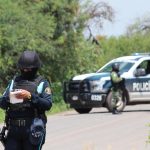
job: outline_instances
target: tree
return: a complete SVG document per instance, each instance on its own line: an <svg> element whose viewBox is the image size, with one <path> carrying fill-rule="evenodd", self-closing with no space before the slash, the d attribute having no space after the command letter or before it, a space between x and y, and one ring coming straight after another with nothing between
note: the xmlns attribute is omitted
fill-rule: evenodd
<svg viewBox="0 0 150 150"><path fill-rule="evenodd" d="M42 60L43 64L41 71L45 76L53 81L62 81L69 78L75 74L84 72L85 71L91 71L95 69L97 65L97 61L100 54L98 45L94 44L88 41L84 38L83 31L85 28L90 26L90 22L92 21L100 27L102 27L104 20L112 20L113 16L113 12L110 6L105 3L99 2L101 3L95 4L89 3L85 0L84 4L79 0L13 0L0 0L0 66L1 70L0 71L1 80L0 81L0 88L4 87L8 81L17 71L16 63L19 55L25 49L35 50L39 53Z"/></svg>
<svg viewBox="0 0 150 150"><path fill-rule="evenodd" d="M150 34L150 16L145 16L141 18L137 18L134 23L128 26L126 33L127 36L131 36L135 34L140 34L145 35Z"/></svg>
<svg viewBox="0 0 150 150"><path fill-rule="evenodd" d="M112 21L113 15L114 15L113 10L110 6L105 3L100 2L96 4L86 2L88 1L86 0L84 4L77 0L65 0L61 2L58 0L55 1L47 1L47 2L44 9L43 7L43 13L45 14L49 13L54 16L56 27L54 32L53 39L54 48L56 52L54 57L50 60L52 64L52 69L54 74L62 74L59 78L60 80L64 80L65 78L70 77L71 74L76 73L80 73L87 69L88 70L87 68L90 68L93 63L91 63L99 55L94 55L93 50L94 48L91 41L88 45L87 42L90 42L85 40L83 35L83 31L85 28L90 26L90 22L93 22L102 27L104 19L105 20L107 20ZM96 43L96 37L95 39L94 36L92 41ZM56 81L57 77L57 75L55 79ZM88 55L92 53L92 55Z"/></svg>
<svg viewBox="0 0 150 150"><path fill-rule="evenodd" d="M103 28L104 22L107 21L113 22L114 16L114 11L113 9L108 3L100 1L100 2L95 3L91 3L91 1L88 3L86 3L82 4L82 6L80 12L81 20L84 20L84 22L82 21L80 21L84 23L82 24L83 28L89 31L89 39L91 39L91 38L95 40L95 36L94 38L92 31L93 29L97 28L97 30L101 30L99 29ZM84 17L85 19L82 18Z"/></svg>

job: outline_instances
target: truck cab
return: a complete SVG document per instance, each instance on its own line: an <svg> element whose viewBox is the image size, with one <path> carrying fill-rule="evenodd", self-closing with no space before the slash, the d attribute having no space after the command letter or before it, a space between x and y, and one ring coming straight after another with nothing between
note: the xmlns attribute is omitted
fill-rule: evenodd
<svg viewBox="0 0 150 150"><path fill-rule="evenodd" d="M77 111L79 113L88 113L93 109L91 108L100 107L106 107L110 112L112 109L111 101L112 99L112 95L111 86L110 75L112 67L112 64L117 62L120 66L119 71L120 76L124 78L125 80L125 90L123 94L122 96L121 94L121 105L119 105L117 109L120 111L123 111L126 105L141 104L149 104L150 102L150 54L148 53L136 53L132 55L120 57L112 60L107 63L96 72L94 73L83 74L74 76L73 78L68 81L64 82L63 93L64 101Z"/></svg>

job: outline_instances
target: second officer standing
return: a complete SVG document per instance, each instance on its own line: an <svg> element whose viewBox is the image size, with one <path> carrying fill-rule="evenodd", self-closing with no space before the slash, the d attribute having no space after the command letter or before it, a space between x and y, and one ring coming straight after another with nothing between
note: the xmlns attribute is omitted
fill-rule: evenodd
<svg viewBox="0 0 150 150"><path fill-rule="evenodd" d="M118 63L114 63L112 66L112 71L110 75L111 79L112 87L111 91L112 89L112 108L113 106L112 113L114 114L118 114L119 112L117 109L117 107L121 102L122 95L124 87L124 78L120 77L119 72L119 65Z"/></svg>

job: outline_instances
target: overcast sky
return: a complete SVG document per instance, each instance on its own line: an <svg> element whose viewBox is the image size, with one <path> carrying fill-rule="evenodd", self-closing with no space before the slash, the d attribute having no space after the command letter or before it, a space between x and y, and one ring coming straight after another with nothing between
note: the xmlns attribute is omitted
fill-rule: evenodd
<svg viewBox="0 0 150 150"><path fill-rule="evenodd" d="M136 18L140 18L144 16L149 14L150 16L150 0L92 0L96 2L100 1L107 2L115 11L115 20L113 24L109 23L105 23L105 26L103 30L102 31L98 31L101 32L98 34L104 34L108 36L112 36L110 35L117 36L123 34L126 30L127 26L135 22ZM96 34L97 30L95 33Z"/></svg>

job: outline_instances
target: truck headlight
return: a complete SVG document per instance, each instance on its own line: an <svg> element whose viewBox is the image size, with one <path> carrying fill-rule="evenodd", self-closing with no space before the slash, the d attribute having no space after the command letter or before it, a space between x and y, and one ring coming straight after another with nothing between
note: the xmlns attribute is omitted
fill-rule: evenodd
<svg viewBox="0 0 150 150"><path fill-rule="evenodd" d="M103 91L103 86L105 83L105 81L97 80L93 81L90 82L91 92L95 93L98 92Z"/></svg>

